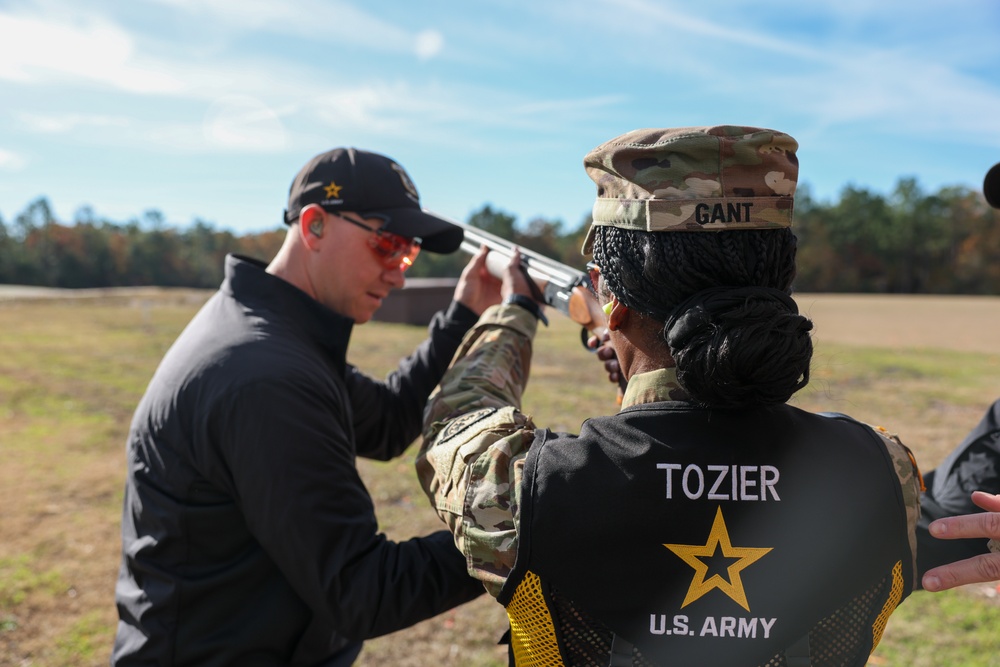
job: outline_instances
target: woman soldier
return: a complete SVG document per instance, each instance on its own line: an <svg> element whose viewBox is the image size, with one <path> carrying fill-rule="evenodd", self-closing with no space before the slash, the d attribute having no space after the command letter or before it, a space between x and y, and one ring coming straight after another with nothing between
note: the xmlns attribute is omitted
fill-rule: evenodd
<svg viewBox="0 0 1000 667"><path fill-rule="evenodd" d="M425 414L425 443L417 464L423 486L467 558L470 572L506 607L511 627L511 663L518 665L863 665L877 644L890 614L913 587L920 476L907 449L897 439L841 414L811 414L786 403L809 379L812 325L791 300L796 242L790 227L797 172L796 142L784 133L758 128L723 126L634 131L598 146L584 161L598 189L586 245L597 298L608 315L609 339L628 384L620 413L585 420L579 435L551 432L520 411L539 311L515 258L503 278L504 303L487 310L466 339Z"/></svg>

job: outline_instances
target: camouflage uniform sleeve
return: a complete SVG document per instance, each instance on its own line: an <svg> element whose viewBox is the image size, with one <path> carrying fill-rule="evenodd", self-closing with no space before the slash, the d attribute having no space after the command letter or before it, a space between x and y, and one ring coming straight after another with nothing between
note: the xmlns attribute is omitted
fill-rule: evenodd
<svg viewBox="0 0 1000 667"><path fill-rule="evenodd" d="M437 392L432 396L425 411L423 441L416 463L418 477L436 512L453 532L457 546L466 557L470 574L481 580L492 595L497 596L514 564L518 543L516 530L520 503L521 480L527 451L534 438L534 423L518 409L529 374L532 342L537 326L536 318L520 306L502 305L489 308L466 336Z"/></svg>
<svg viewBox="0 0 1000 667"><path fill-rule="evenodd" d="M917 585L916 579L918 570L916 561L917 553L917 541L916 530L918 521L920 517L920 503L921 493L925 490L924 483L915 458L909 448L903 444L897 434L892 433L880 426L872 426L873 430L880 436L892 461L901 486L906 512L909 543L913 561L912 570L915 579L912 583L915 589Z"/></svg>

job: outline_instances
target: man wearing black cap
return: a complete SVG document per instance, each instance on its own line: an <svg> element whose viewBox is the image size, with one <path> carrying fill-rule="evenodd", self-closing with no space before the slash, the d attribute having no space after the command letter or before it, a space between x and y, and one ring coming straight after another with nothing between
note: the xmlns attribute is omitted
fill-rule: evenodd
<svg viewBox="0 0 1000 667"><path fill-rule="evenodd" d="M269 265L234 255L226 257L226 279L165 355L134 415L127 445L128 472L122 523L123 557L115 595L120 619L112 657L114 665L350 665L358 655L363 640L404 628L476 597L484 588L466 575L465 560L445 531L395 544L379 534L372 501L354 466L356 456L385 460L398 455L419 435L423 408L466 332L486 307L499 302L499 283L487 276L482 253L470 262L456 287L455 301L430 324L430 337L383 382L368 377L345 362L352 325L367 322L421 250L450 253L462 243L462 230L422 210L416 190L403 168L385 156L354 149L335 149L311 160L292 182L285 222L290 226L283 246Z"/></svg>

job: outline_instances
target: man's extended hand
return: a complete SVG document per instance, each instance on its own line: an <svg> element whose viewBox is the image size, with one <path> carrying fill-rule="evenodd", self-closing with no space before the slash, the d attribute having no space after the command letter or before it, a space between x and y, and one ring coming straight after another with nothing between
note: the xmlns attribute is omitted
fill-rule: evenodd
<svg viewBox="0 0 1000 667"><path fill-rule="evenodd" d="M938 519L930 523L928 527L931 536L941 539L954 539L981 538L990 540L990 549L992 553L980 555L928 570L922 578L922 585L925 590L936 592L967 584L990 582L1000 580L1000 540L1000 496L977 491L972 494L972 501L987 512Z"/></svg>
<svg viewBox="0 0 1000 667"><path fill-rule="evenodd" d="M489 251L486 246L482 246L477 254L473 256L464 269L455 290L454 299L480 316L490 306L501 302L501 281L490 274L487 269L486 258Z"/></svg>
<svg viewBox="0 0 1000 667"><path fill-rule="evenodd" d="M618 384L621 378L620 367L617 357L617 354L609 339L609 334L606 330L601 337L591 336L587 341L587 347L595 352L598 359L603 362L604 368L608 376L608 380L612 383Z"/></svg>

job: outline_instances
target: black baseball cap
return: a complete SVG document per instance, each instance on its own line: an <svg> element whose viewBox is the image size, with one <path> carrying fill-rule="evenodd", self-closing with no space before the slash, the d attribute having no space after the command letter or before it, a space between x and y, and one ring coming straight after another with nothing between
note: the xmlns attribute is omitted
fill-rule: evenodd
<svg viewBox="0 0 1000 667"><path fill-rule="evenodd" d="M450 253L458 249L463 239L463 230L449 221L422 209L416 187L402 166L384 155L354 148L337 148L313 157L300 171L291 184L284 223L290 225L298 219L302 209L309 204L316 204L330 212L352 211L366 218L376 217L385 221L384 230L409 238L420 237L422 249L438 253Z"/></svg>
<svg viewBox="0 0 1000 667"><path fill-rule="evenodd" d="M996 163L987 173L984 179L983 190L986 201L991 207L1000 209L1000 163Z"/></svg>

